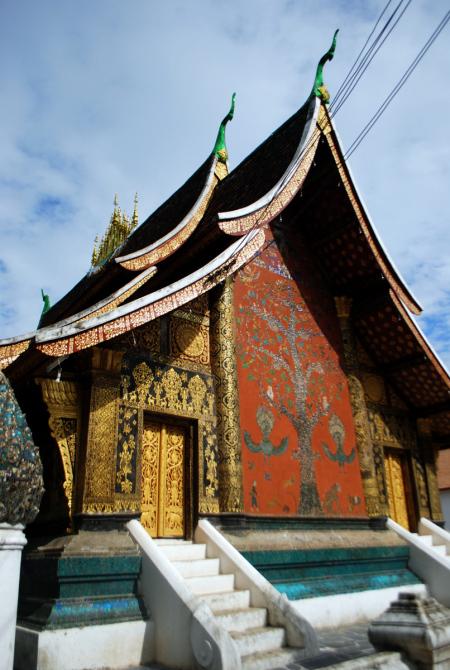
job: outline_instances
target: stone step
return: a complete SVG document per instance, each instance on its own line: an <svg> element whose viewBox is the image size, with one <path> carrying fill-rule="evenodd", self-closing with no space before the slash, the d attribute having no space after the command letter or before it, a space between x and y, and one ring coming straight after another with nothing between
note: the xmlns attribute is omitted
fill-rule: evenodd
<svg viewBox="0 0 450 670"><path fill-rule="evenodd" d="M249 608L235 609L230 609L223 611L215 611L214 613L218 624L226 630L230 632L244 631L250 628L258 628L265 627L267 622L267 610L263 608L247 607Z"/></svg>
<svg viewBox="0 0 450 670"><path fill-rule="evenodd" d="M205 559L206 555L206 544L178 543L174 544L160 545L160 549L169 560L174 561L179 561L198 560Z"/></svg>
<svg viewBox="0 0 450 670"><path fill-rule="evenodd" d="M234 585L234 574L221 574L213 576L185 578L186 585L190 588L192 592L198 595L229 591L233 591Z"/></svg>
<svg viewBox="0 0 450 670"><path fill-rule="evenodd" d="M241 658L242 670L271 670L274 668L281 668L288 665L288 664L300 661L304 656L301 650L283 647L279 649L263 652L257 652L249 655L245 655Z"/></svg>
<svg viewBox="0 0 450 670"><path fill-rule="evenodd" d="M205 559L186 561L172 561L172 564L182 576L186 578L216 575L219 575L220 561L217 557L210 559Z"/></svg>
<svg viewBox="0 0 450 670"><path fill-rule="evenodd" d="M227 610L248 608L250 605L250 590L233 590L233 591L204 594L200 598L206 602L214 614Z"/></svg>
<svg viewBox="0 0 450 670"><path fill-rule="evenodd" d="M278 627L259 627L240 632L232 632L230 633L241 656L245 656L259 652L278 649L284 645L285 639L285 632L284 628Z"/></svg>

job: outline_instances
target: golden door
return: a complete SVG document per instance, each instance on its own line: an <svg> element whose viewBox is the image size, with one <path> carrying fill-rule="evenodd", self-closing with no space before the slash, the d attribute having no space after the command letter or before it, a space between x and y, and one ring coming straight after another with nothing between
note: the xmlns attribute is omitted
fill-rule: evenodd
<svg viewBox="0 0 450 670"><path fill-rule="evenodd" d="M141 522L152 537L183 537L185 532L184 525L184 511L185 493L184 470L185 432L182 427L164 424L147 420L144 425L142 451L142 473Z"/></svg>
<svg viewBox="0 0 450 670"><path fill-rule="evenodd" d="M407 529L410 530L409 513L413 511L408 509L408 505L411 505L408 474L406 470L406 463L403 456L394 452L387 451L384 456L387 490L388 496L389 514L392 519Z"/></svg>

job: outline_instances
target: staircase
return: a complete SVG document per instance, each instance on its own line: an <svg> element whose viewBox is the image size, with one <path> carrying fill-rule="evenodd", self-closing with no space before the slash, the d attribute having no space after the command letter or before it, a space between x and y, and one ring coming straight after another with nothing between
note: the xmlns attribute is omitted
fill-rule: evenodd
<svg viewBox="0 0 450 670"><path fill-rule="evenodd" d="M206 544L197 543L181 540L155 540L156 544L177 571L183 578L188 589L208 605L214 616L216 623L230 634L241 658L241 662L243 670L262 670L279 667L297 661L304 656L304 650L286 647L286 633L284 627L269 626L267 609L251 606L251 595L249 590L235 588L235 575L231 573L225 574L221 571L220 558L206 558Z"/></svg>
<svg viewBox="0 0 450 670"><path fill-rule="evenodd" d="M419 526L418 533L412 533L412 536L422 544L430 548L435 554L445 558L450 568L450 537L447 533L431 522L425 519L421 519Z"/></svg>
<svg viewBox="0 0 450 670"><path fill-rule="evenodd" d="M450 534L426 518L420 518L418 533L411 533L391 519L387 519L387 527L395 531L409 546L409 568L424 581L430 594L446 607L450 607Z"/></svg>

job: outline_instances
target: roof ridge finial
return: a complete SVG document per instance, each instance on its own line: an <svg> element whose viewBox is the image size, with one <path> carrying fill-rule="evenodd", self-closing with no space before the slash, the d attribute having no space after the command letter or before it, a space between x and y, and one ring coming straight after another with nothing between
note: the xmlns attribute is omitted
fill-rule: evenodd
<svg viewBox="0 0 450 670"><path fill-rule="evenodd" d="M41 317L47 312L48 312L51 306L50 299L48 294L44 293L44 291L41 287L41 292L43 303L43 309L42 307Z"/></svg>
<svg viewBox="0 0 450 670"><path fill-rule="evenodd" d="M338 28L334 34L330 49L323 55L318 64L311 96L315 96L320 98L324 104L328 104L330 99L330 95L323 81L323 68L326 62L333 59L336 46L336 41L339 30Z"/></svg>
<svg viewBox="0 0 450 670"><path fill-rule="evenodd" d="M225 128L227 123L233 119L234 114L236 93L233 93L232 96L230 109L227 115L223 119L220 125L213 152L217 157L220 162L226 163L228 159L228 153L226 148L225 137Z"/></svg>

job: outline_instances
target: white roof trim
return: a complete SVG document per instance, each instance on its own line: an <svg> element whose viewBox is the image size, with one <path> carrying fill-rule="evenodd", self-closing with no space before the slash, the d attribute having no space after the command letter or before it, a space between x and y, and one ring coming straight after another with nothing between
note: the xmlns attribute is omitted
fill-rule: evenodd
<svg viewBox="0 0 450 670"><path fill-rule="evenodd" d="M95 328L112 320L129 314L139 309L177 292L218 269L227 262L258 234L260 230L254 230L237 240L224 251L204 266L185 277L167 286L119 307L112 311L87 320L77 322L66 326L58 324L48 328L45 332L40 331L36 332L36 342L40 343L72 336L89 329Z"/></svg>
<svg viewBox="0 0 450 670"><path fill-rule="evenodd" d="M293 158L285 172L276 184L263 196L253 203L245 207L235 210L218 213L218 220L226 220L238 218L251 214L268 205L284 187L287 184L303 158L306 151L309 147L312 134L316 128L317 121L321 103L320 98L314 97L310 103L306 123L304 127L301 139Z"/></svg>
<svg viewBox="0 0 450 670"><path fill-rule="evenodd" d="M218 159L214 156L207 180L199 196L191 209L176 227L167 233L167 234L148 246L126 255L114 258L116 263L120 263L135 259L158 248L178 234L182 229L186 227L196 212L198 208L202 203L204 198L210 187L214 176L216 164Z"/></svg>

